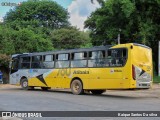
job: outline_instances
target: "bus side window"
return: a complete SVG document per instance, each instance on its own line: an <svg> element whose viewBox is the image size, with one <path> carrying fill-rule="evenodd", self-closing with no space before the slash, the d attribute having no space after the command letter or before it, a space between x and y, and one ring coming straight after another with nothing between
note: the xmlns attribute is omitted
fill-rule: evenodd
<svg viewBox="0 0 160 120"><path fill-rule="evenodd" d="M42 56L32 56L31 68L42 68L41 65L42 60Z"/></svg>
<svg viewBox="0 0 160 120"><path fill-rule="evenodd" d="M128 50L124 49L123 49L122 53L123 51L122 56L122 60L123 66L126 62L127 56L127 51Z"/></svg>
<svg viewBox="0 0 160 120"><path fill-rule="evenodd" d="M81 52L77 53L71 53L71 67L75 68L76 67L86 67L87 65L87 52Z"/></svg>
<svg viewBox="0 0 160 120"><path fill-rule="evenodd" d="M111 54L111 50L108 50L107 52L107 56L105 62L105 66L109 67L110 65L111 67L112 58Z"/></svg>
<svg viewBox="0 0 160 120"><path fill-rule="evenodd" d="M44 55L43 58L43 68L49 69L54 68L55 61L54 63L54 61L55 55Z"/></svg>
<svg viewBox="0 0 160 120"><path fill-rule="evenodd" d="M105 51L101 50L103 51L98 50L100 51L90 51L89 54L88 67L103 67L105 63Z"/></svg>
<svg viewBox="0 0 160 120"><path fill-rule="evenodd" d="M115 67L119 67L124 65L126 61L126 57L127 53L126 49L122 48L117 48L119 49L112 49L108 50L108 57L107 58L109 66Z"/></svg>
<svg viewBox="0 0 160 120"><path fill-rule="evenodd" d="M57 54L56 60L57 58L56 64L56 68L68 68L69 66L69 62L70 54L66 53L68 54L64 53L66 54Z"/></svg>
<svg viewBox="0 0 160 120"><path fill-rule="evenodd" d="M30 67L30 59L31 61L30 57L21 57L21 69L29 69Z"/></svg>

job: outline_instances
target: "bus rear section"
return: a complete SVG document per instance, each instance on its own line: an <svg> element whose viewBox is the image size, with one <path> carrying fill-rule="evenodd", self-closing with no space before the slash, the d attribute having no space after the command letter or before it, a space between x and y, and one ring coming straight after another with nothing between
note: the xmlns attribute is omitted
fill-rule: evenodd
<svg viewBox="0 0 160 120"><path fill-rule="evenodd" d="M152 65L152 52L151 48L148 47L143 45L137 44L133 44L133 47L131 51L132 70L132 80L131 84L134 84L135 86L135 88L150 88L152 84L152 70L153 72Z"/></svg>

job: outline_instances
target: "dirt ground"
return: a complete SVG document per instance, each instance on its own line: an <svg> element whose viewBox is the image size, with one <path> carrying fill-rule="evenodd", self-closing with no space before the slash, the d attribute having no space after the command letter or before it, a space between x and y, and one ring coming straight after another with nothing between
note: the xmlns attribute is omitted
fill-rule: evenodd
<svg viewBox="0 0 160 120"><path fill-rule="evenodd" d="M153 84L152 88L148 89L140 89L136 90L138 89L130 90L106 90L106 92L102 94L113 95L118 96L122 96L137 97L143 97L156 98L160 98L160 84L158 83L154 84ZM20 89L21 87L19 86L7 84L0 84L0 90L5 89ZM69 91L71 90L65 89L53 89L51 90L58 91Z"/></svg>
<svg viewBox="0 0 160 120"><path fill-rule="evenodd" d="M20 86L13 85L7 84L0 84L0 87L1 89L6 88L6 89L11 88L20 88Z"/></svg>
<svg viewBox="0 0 160 120"><path fill-rule="evenodd" d="M152 88L148 89L141 89L127 90L110 90L109 89L108 94L107 91L106 92L107 94L115 95L123 96L136 97L140 97L144 98L142 97L147 98L160 98L160 85L158 82L157 84L153 84Z"/></svg>

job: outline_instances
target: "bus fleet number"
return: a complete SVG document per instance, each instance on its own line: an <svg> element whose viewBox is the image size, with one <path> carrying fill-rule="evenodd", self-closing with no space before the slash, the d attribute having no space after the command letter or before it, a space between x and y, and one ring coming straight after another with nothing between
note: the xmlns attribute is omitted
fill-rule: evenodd
<svg viewBox="0 0 160 120"><path fill-rule="evenodd" d="M70 76L71 73L71 69L59 69L57 75L58 76Z"/></svg>

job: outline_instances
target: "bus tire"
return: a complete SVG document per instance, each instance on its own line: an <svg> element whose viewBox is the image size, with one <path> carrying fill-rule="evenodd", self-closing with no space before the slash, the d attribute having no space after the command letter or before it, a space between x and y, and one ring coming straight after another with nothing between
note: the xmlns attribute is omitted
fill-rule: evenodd
<svg viewBox="0 0 160 120"><path fill-rule="evenodd" d="M28 81L27 78L23 78L21 81L21 85L22 89L27 90L29 89L28 85Z"/></svg>
<svg viewBox="0 0 160 120"><path fill-rule="evenodd" d="M83 94L83 91L84 93L82 82L78 79L76 79L72 81L71 86L71 90L74 95L78 95Z"/></svg>
<svg viewBox="0 0 160 120"><path fill-rule="evenodd" d="M105 92L107 90L91 90L92 94L97 95L99 95Z"/></svg>
<svg viewBox="0 0 160 120"><path fill-rule="evenodd" d="M49 87L42 87L40 88L44 91L47 91L52 88Z"/></svg>

